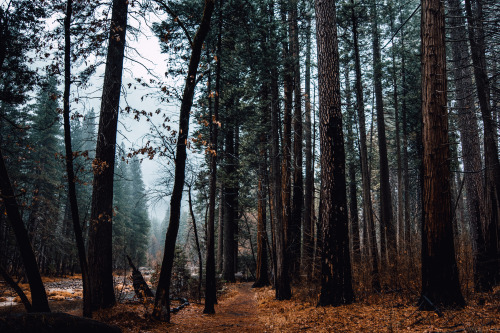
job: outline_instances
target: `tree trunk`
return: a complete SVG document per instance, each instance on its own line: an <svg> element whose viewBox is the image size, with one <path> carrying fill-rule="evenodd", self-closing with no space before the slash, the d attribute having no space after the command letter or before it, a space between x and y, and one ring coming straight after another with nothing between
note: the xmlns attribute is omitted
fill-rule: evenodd
<svg viewBox="0 0 500 333"><path fill-rule="evenodd" d="M399 261L402 254L404 234L404 218L403 173L401 151L400 126L398 86L396 62L396 56L395 47L393 44L392 51L392 64L393 94L394 116L395 121L396 143L397 178L397 222L396 220L397 232L396 242L397 248L397 256ZM391 7L391 33L394 29L393 11ZM396 270L399 270L400 266L396 266Z"/></svg>
<svg viewBox="0 0 500 333"><path fill-rule="evenodd" d="M223 230L224 220L223 222L224 216L224 184L221 182L219 190L219 194L218 217L218 233L217 256L217 271L221 274L223 267ZM222 154L223 149L220 149ZM221 160L223 159L221 156Z"/></svg>
<svg viewBox="0 0 500 333"><path fill-rule="evenodd" d="M458 123L462 146L462 155L464 166L465 187L467 195L467 207L472 240L475 245L474 262L474 285L476 291L488 290L487 271L489 265L484 263L485 250L483 230L485 209L482 194L484 193L481 172L481 162L479 136L479 131L473 97L470 92L473 86L470 65L470 56L466 42L467 38L467 32L465 28L465 20L459 0L447 0L450 11L449 17L452 57L454 65L453 74L456 89L455 96L457 103L456 112L458 116Z"/></svg>
<svg viewBox="0 0 500 333"><path fill-rule="evenodd" d="M347 112L346 114L348 118L346 122L347 134L346 142L347 148L351 155L348 165L349 187L349 198L350 196L349 205L350 220L351 241L351 249L353 265L360 265L361 261L361 253L360 238L358 212L357 193L356 176L354 139L355 137L353 131L352 125L355 121L354 110L352 106L352 94L350 85L349 70L348 64L347 63L345 74L346 96Z"/></svg>
<svg viewBox="0 0 500 333"><path fill-rule="evenodd" d="M29 300L26 295L22 289L12 278L4 268L1 264L0 267L0 276L2 276L4 281L17 293L21 300L25 308L26 312L30 313L33 312L31 304Z"/></svg>
<svg viewBox="0 0 500 333"><path fill-rule="evenodd" d="M193 41L191 54L180 110L179 127L176 151L176 159L174 185L171 198L170 209L170 220L165 239L165 247L161 270L157 288L154 307L152 315L154 319L170 321L170 301L169 294L176 240L179 227L180 211L185 177L186 149L189 130L189 120L196 83L197 70L200 60L203 44L210 28L210 22L214 7L214 0L205 0L203 15L199 26Z"/></svg>
<svg viewBox="0 0 500 333"><path fill-rule="evenodd" d="M70 103L71 71L71 30L70 32L72 17L72 0L67 0L66 15L64 22L65 48L64 62L65 66L63 109L64 127L64 135L66 159L66 168L68 179L68 194L71 210L71 218L73 226L82 276L83 292L83 315L86 317L92 317L90 280L89 279L88 265L78 209L76 189L76 181L73 164L73 155L71 139L70 114Z"/></svg>
<svg viewBox="0 0 500 333"><path fill-rule="evenodd" d="M284 107L282 137L282 168L281 175L282 179L281 183L282 187L282 208L284 235L284 241L286 252L287 267L289 267L289 262L291 258L290 251L290 239L291 204L290 206L291 198L291 130L293 91L293 67L290 55L290 46L293 40L289 31L288 35L282 36L282 40L284 68L283 78L284 90ZM288 1L280 0L280 6L281 18L284 25L287 21Z"/></svg>
<svg viewBox="0 0 500 333"><path fill-rule="evenodd" d="M355 60L356 82L355 86L356 92L357 109L359 126L361 169L362 176L363 198L363 214L367 231L366 236L368 248L372 258L372 270L371 274L372 278L372 288L375 290L380 290L379 263L374 219L373 218L373 209L371 195L371 181L368 163L368 156L366 138L366 127L364 103L361 72L360 55L359 50L357 17L354 6L354 1L351 0L352 7L351 16L353 31L353 36Z"/></svg>
<svg viewBox="0 0 500 333"><path fill-rule="evenodd" d="M294 111L293 116L293 187L292 207L290 225L290 239L288 244L290 252L290 270L295 278L300 278L300 260L301 240L302 216L304 203L303 168L303 162L302 143L303 139L302 126L302 113L300 67L299 56L300 52L298 32L297 0L290 1L290 17L291 49L293 64Z"/></svg>
<svg viewBox="0 0 500 333"><path fill-rule="evenodd" d="M132 282L134 290L135 293L138 298L142 300L145 297L154 297L153 293L145 281L142 274L135 266L132 261L132 260L129 255L126 255L129 265L132 269Z"/></svg>
<svg viewBox="0 0 500 333"><path fill-rule="evenodd" d="M267 141L266 133L261 133L260 138L260 156L258 182L258 190L257 194L258 206L257 245L257 258L256 277L256 281L253 285L253 287L261 287L269 285L267 253L266 232L266 190L264 186L265 168L266 162L265 145Z"/></svg>
<svg viewBox="0 0 500 333"><path fill-rule="evenodd" d="M304 217L303 221L304 225L303 234L304 239L302 255L303 268L305 269L308 279L312 277L312 266L314 247L314 234L313 217L313 184L314 180L312 155L311 124L311 91L310 87L311 75L311 14L306 14L306 60L305 83L305 128L304 132L305 138L305 182L304 205Z"/></svg>
<svg viewBox="0 0 500 333"><path fill-rule="evenodd" d="M96 310L113 306L116 302L114 293L112 251L113 184L115 161L116 139L124 55L128 5L129 1L125 0L113 0L112 14L103 92L101 102L101 107L95 159L93 162L94 174L88 247L89 276L91 288L92 309Z"/></svg>
<svg viewBox="0 0 500 333"><path fill-rule="evenodd" d="M320 129L321 170L320 218L322 231L321 274L321 292L318 306L349 304L354 300L351 277L351 266L349 250L347 205L345 173L345 157L343 136L340 91L338 46L337 39L335 1L315 0L317 36L318 72Z"/></svg>
<svg viewBox="0 0 500 333"><path fill-rule="evenodd" d="M272 164L273 200L275 221L274 230L276 263L275 278L276 300L286 300L291 298L291 291L286 257L285 238L286 231L284 222L285 214L283 214L282 177L280 166L281 155L279 147L279 132L280 128L279 115L280 110L279 105L279 93L277 68L274 65L271 70L271 95L272 101L271 105L272 147L272 156L271 160ZM276 37L275 32L271 30L271 46L276 45ZM274 15L274 7L271 3L270 17L272 23ZM272 48L273 56L276 52Z"/></svg>
<svg viewBox="0 0 500 333"><path fill-rule="evenodd" d="M198 257L199 265L199 272L198 291L198 300L201 301L201 290L203 271L203 264L201 251L196 222L194 213L193 208L191 192L191 185L188 188L188 197L189 209L192 221L194 237L195 237L195 243ZM207 233L208 235L207 239L212 235L214 231L212 225L212 229L210 231L210 226L208 226L209 229ZM215 270L214 272L214 279L215 277ZM213 246L213 240L212 243Z"/></svg>
<svg viewBox="0 0 500 333"><path fill-rule="evenodd" d="M464 305L464 300L461 293L455 256L453 237L449 158L448 119L446 105L446 93L447 89L446 72L445 38L444 17L444 4L438 1L430 0L422 0L422 7L422 103L423 125L422 139L423 145L423 211L422 234L422 299L420 308L434 310L434 306L455 307L460 307Z"/></svg>
<svg viewBox="0 0 500 333"><path fill-rule="evenodd" d="M234 145L234 165L235 169L233 175L235 175L234 184L234 261L234 273L238 272L238 267L239 235L239 221L241 217L240 213L239 202L239 194L240 186L238 177L239 161L239 153L240 131L238 118L235 118Z"/></svg>
<svg viewBox="0 0 500 333"><path fill-rule="evenodd" d="M484 277L481 288L484 290L491 290L500 271L499 266L498 231L500 220L500 165L498 151L496 132L496 127L492 117L490 99L490 87L487 74L484 30L482 22L483 18L482 7L482 0L465 0L465 7L467 15L469 40L471 49L472 62L474 69L474 75L484 130L484 157L485 161L484 198L486 215L484 229L484 240L485 251L484 256L480 261L480 265L486 265L480 268L484 273Z"/></svg>
<svg viewBox="0 0 500 333"><path fill-rule="evenodd" d="M234 184L235 180L234 178L236 172L234 150L234 117L228 117L226 124L226 138L225 143L226 147L225 152L225 174L231 178L226 181L224 200L224 219L223 242L223 266L222 275L223 279L229 282L235 282L235 250L236 246L235 242L236 200L236 187Z"/></svg>
<svg viewBox="0 0 500 333"><path fill-rule="evenodd" d="M210 314L215 313L214 305L217 303L216 286L215 255L215 205L217 185L217 172L218 128L220 100L221 91L220 87L221 65L222 24L222 9L223 1L219 0L219 14L216 58L216 83L215 90L214 113L210 120L211 138L210 173L209 211L208 215L207 235L206 272L205 305L203 313Z"/></svg>
<svg viewBox="0 0 500 333"><path fill-rule="evenodd" d="M403 172L404 212L404 245L407 262L408 272L410 271L409 268L412 257L412 243L410 219L410 205L409 190L410 186L409 181L409 172L408 149L408 135L407 112L407 101L406 103L408 88L406 78L406 64L404 36L404 30L402 27L401 32L401 46L402 52L401 61L402 99L401 108L403 140L402 145L403 154L402 159Z"/></svg>
<svg viewBox="0 0 500 333"><path fill-rule="evenodd" d="M378 137L379 158L380 180L380 213L379 217L381 229L381 238L382 260L385 260L385 266L390 277L393 278L393 269L397 267L395 251L396 249L395 238L396 236L393 223L392 200L391 190L389 180L389 168L387 146L387 141L385 131L384 108L383 102L382 79L382 69L381 54L379 42L378 21L377 10L375 0L372 5L372 32L373 52L374 86L376 106L376 114ZM393 281L388 283L392 285Z"/></svg>
<svg viewBox="0 0 500 333"><path fill-rule="evenodd" d="M35 256L34 252L29 240L28 234L23 222L12 186L11 185L1 148L0 149L0 194L4 204L5 210L18 244L20 253L25 267L25 272L29 282L32 300L32 308L33 312L50 312L47 297Z"/></svg>
<svg viewBox="0 0 500 333"><path fill-rule="evenodd" d="M256 281L252 287L262 287L270 284L268 273L268 267L267 226L266 205L267 201L268 183L266 178L267 168L267 143L269 139L270 121L269 117L271 112L270 101L270 83L267 65L271 59L269 55L269 31L266 29L261 29L261 45L263 52L262 69L259 74L261 77L261 117L259 139L259 167L258 171L257 208L258 213L257 230L257 251L256 274ZM265 4L261 4L261 15L266 15L266 9Z"/></svg>

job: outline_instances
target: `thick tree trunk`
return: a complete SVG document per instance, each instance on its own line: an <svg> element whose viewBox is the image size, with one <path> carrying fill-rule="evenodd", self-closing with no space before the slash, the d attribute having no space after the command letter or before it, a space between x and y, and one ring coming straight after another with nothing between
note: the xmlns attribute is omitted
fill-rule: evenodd
<svg viewBox="0 0 500 333"><path fill-rule="evenodd" d="M113 0L111 24L101 106L95 160L93 161L94 175L90 223L88 257L91 288L92 309L96 310L113 306L116 302L114 292L112 258L113 185L115 161L116 139L124 55L128 5L129 1L125 0Z"/></svg>
<svg viewBox="0 0 500 333"><path fill-rule="evenodd" d="M447 83L446 78L445 32L444 23L444 5L441 1L423 0L422 5L422 99L423 131L422 135L423 149L423 207L422 240L422 294L421 309L428 309L435 310L433 306L456 307L462 307L464 303L460 288L454 247L452 222L453 218L451 203L448 125L446 102Z"/></svg>
<svg viewBox="0 0 500 333"><path fill-rule="evenodd" d="M379 264L378 253L372 202L371 195L371 181L368 160L365 114L361 70L358 35L358 25L353 0L351 0L352 7L351 16L353 31L353 36L355 60L356 83L355 83L357 107L359 126L361 170L362 176L363 200L363 214L367 231L366 236L368 248L372 259L372 288L375 290L380 290Z"/></svg>
<svg viewBox="0 0 500 333"><path fill-rule="evenodd" d="M71 218L73 226L82 276L83 292L83 315L90 318L92 315L91 291L88 268L88 264L85 249L85 245L82 232L78 207L76 189L76 181L73 164L73 155L71 139L70 116L70 103L71 71L71 30L70 32L72 17L72 0L67 0L66 15L64 22L65 44L65 50L64 63L65 67L64 82L63 114L64 122L64 135L66 159L66 168L68 179L68 194L71 210Z"/></svg>
<svg viewBox="0 0 500 333"><path fill-rule="evenodd" d="M351 277L351 267L349 247L347 204L345 172L345 156L342 126L342 120L340 90L338 46L336 24L335 2L324 0L315 0L316 15L318 67L319 105L320 126L321 172L320 217L322 231L321 272L321 292L318 306L349 304L354 300Z"/></svg>
<svg viewBox="0 0 500 333"><path fill-rule="evenodd" d="M176 151L176 159L174 185L171 198L170 209L170 222L167 230L165 242L165 248L152 316L156 319L170 321L170 302L169 293L176 241L179 226L182 195L185 178L186 149L189 130L189 119L195 90L197 71L200 60L203 44L210 28L210 22L214 7L214 0L205 0L204 10L200 25L193 40L192 50L180 109L179 127Z"/></svg>

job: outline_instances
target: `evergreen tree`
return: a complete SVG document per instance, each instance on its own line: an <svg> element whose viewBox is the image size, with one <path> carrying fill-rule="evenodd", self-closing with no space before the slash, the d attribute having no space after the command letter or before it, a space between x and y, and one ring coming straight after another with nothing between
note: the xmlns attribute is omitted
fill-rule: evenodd
<svg viewBox="0 0 500 333"><path fill-rule="evenodd" d="M55 234L58 228L60 212L60 188L62 181L62 160L58 157L62 156L61 133L58 98L57 81L55 77L48 77L42 86L34 108L34 115L30 132L30 141L33 142L32 166L29 183L33 184L33 192L27 224L27 228L33 245L38 251L40 269L46 273L49 268L49 260L54 258L46 253L49 248L48 244L50 239L59 239Z"/></svg>
<svg viewBox="0 0 500 333"><path fill-rule="evenodd" d="M130 228L131 232L129 236L129 254L137 266L146 265L146 253L148 241L148 237L150 226L150 222L148 214L148 207L146 190L143 179L141 165L138 159L134 157L129 164L129 173L131 189L131 200L129 203L132 209L131 214L131 223Z"/></svg>

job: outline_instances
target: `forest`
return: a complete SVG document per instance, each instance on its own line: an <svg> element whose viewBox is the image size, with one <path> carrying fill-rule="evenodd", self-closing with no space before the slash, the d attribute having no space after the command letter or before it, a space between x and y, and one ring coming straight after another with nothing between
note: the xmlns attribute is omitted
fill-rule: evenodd
<svg viewBox="0 0 500 333"><path fill-rule="evenodd" d="M0 0L0 332L299 332L487 332L500 331L500 3L495 0L43 0Z"/></svg>

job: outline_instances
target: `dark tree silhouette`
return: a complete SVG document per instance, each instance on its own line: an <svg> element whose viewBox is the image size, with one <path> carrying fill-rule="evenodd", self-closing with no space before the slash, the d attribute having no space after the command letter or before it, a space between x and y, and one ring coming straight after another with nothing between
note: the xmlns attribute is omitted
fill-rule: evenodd
<svg viewBox="0 0 500 333"><path fill-rule="evenodd" d="M170 222L166 233L164 254L156 294L155 302L152 315L154 319L170 321L170 297L169 292L175 249L176 240L179 227L181 202L185 178L185 167L187 154L186 149L189 130L189 121L190 115L196 83L196 79L198 67L200 60L203 43L209 31L211 18L215 4L215 0L205 0L204 10L200 25L193 40L191 56L189 62L187 76L181 102L180 113L179 128L176 149L174 185L171 197L170 210Z"/></svg>

